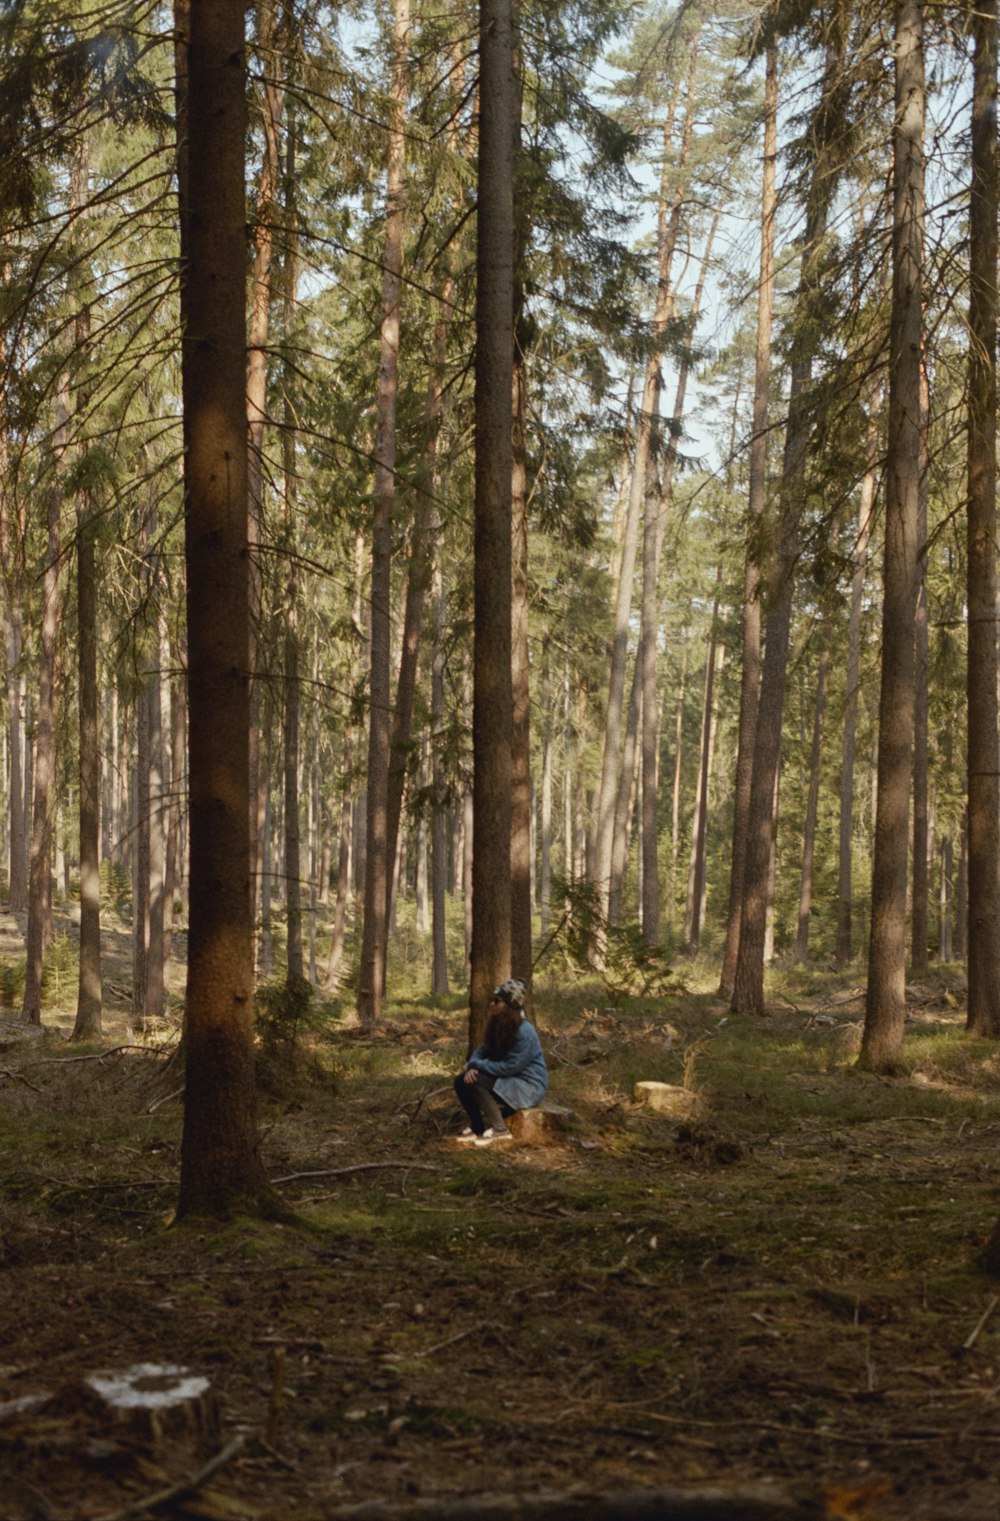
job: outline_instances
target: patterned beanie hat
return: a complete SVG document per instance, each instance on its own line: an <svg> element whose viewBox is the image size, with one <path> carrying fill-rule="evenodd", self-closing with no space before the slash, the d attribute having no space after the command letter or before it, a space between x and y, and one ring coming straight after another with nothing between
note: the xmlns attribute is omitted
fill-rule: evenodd
<svg viewBox="0 0 1000 1521"><path fill-rule="evenodd" d="M492 996L495 999L501 999L512 1007L522 1009L525 1001L525 986L523 982L517 979L508 979L496 988Z"/></svg>

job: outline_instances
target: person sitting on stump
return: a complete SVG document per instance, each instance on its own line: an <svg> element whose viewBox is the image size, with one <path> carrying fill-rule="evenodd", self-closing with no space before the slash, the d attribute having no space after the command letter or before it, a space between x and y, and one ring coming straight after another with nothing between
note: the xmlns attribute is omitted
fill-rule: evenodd
<svg viewBox="0 0 1000 1521"><path fill-rule="evenodd" d="M512 1139L505 1121L515 1111L535 1106L547 1091L548 1074L538 1034L524 1014L525 984L518 979L508 979L493 991L490 1002L490 1015L483 1042L473 1050L463 1069L454 1079L455 1092L469 1119L469 1125L457 1138L460 1143L484 1146Z"/></svg>

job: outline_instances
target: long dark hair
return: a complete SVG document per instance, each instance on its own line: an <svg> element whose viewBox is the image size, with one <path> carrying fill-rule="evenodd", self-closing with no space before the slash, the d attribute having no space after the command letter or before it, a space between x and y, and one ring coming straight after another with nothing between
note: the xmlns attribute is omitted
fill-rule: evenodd
<svg viewBox="0 0 1000 1521"><path fill-rule="evenodd" d="M508 1053L515 1042L522 1017L522 1011L505 1003L502 1007L494 1011L490 1016L486 1029L484 1041L488 1057L493 1060L500 1059Z"/></svg>

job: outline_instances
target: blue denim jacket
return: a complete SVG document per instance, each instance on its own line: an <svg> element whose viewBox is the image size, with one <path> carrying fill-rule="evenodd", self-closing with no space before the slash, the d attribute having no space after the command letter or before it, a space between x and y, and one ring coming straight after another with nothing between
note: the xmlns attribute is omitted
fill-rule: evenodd
<svg viewBox="0 0 1000 1521"><path fill-rule="evenodd" d="M513 1046L503 1058L495 1061L486 1056L483 1044L474 1050L468 1060L469 1065L496 1079L493 1092L513 1109L524 1109L536 1105L544 1095L548 1086L548 1074L539 1038L532 1024L526 1019L522 1019Z"/></svg>

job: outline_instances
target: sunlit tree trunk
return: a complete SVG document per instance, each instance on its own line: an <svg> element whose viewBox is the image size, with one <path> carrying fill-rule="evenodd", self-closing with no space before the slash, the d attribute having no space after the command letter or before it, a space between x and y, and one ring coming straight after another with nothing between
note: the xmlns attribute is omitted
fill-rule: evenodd
<svg viewBox="0 0 1000 1521"><path fill-rule="evenodd" d="M657 288L652 325L652 341L647 363L641 403L636 423L628 506L628 524L624 543L611 658L602 766L594 814L591 878L605 912L610 890L612 844L623 735L622 727L629 621L635 565L639 515L645 499L647 467L653 451L662 382L662 357L665 335L677 306L670 276L681 220L684 188L678 183L670 195L670 184L686 167L693 134L700 29L690 41L685 120L679 150L672 147L672 110L664 127L663 162L658 210L657 246L658 250ZM651 850L644 861L652 877L644 886L648 896L645 931L648 940L658 938L658 864ZM649 524L648 574L654 581L648 595L655 598L655 568L658 522Z"/></svg>
<svg viewBox="0 0 1000 1521"><path fill-rule="evenodd" d="M925 108L922 0L898 0L895 9L895 85L896 115L893 137L893 265L883 586L882 649L876 822L873 860L868 987L860 1063L871 1070L891 1070L901 1057L905 1012L907 843L914 723L915 655L914 631L918 586L918 524L920 481L920 389L924 188L923 141Z"/></svg>
<svg viewBox="0 0 1000 1521"><path fill-rule="evenodd" d="M717 630L719 594L717 589L713 603L706 658L701 735L699 751L699 767L693 825L688 897L685 927L685 939L689 953L695 955L699 949L706 878L706 848L708 797L716 720L715 685L717 670ZM721 567L716 576L717 584L721 577Z"/></svg>
<svg viewBox="0 0 1000 1521"><path fill-rule="evenodd" d="M764 616L764 648L754 741L739 944L733 983L732 1008L734 1013L761 1014L765 1011L764 970L771 868L776 842L775 791L779 768L794 585L809 440L814 424L811 390L813 352L819 341L815 310L818 291L821 241L825 233L831 185L837 166L837 134L842 124L843 16L831 29L821 94L813 119L814 158L808 187L797 316L798 325L793 353L782 472L773 545L761 582Z"/></svg>
<svg viewBox="0 0 1000 1521"><path fill-rule="evenodd" d="M742 621L742 656L737 751L733 790L733 826L727 930L719 992L726 997L732 996L740 934L750 798L761 665L761 623L759 550L757 533L764 509L767 482L768 414L775 275L775 245L778 63L776 42L767 47L764 110L764 134L761 203L761 228L753 410L750 450Z"/></svg>
<svg viewBox="0 0 1000 1521"><path fill-rule="evenodd" d="M268 1190L258 1148L253 1060L252 950L247 653L249 646L246 367L246 234L245 179L246 101L245 8L240 0L201 0L191 8L187 52L188 113L190 146L187 200L182 206L182 382L185 462L185 543L189 701L190 897L185 1037L186 1079L178 1217L258 1206Z"/></svg>

